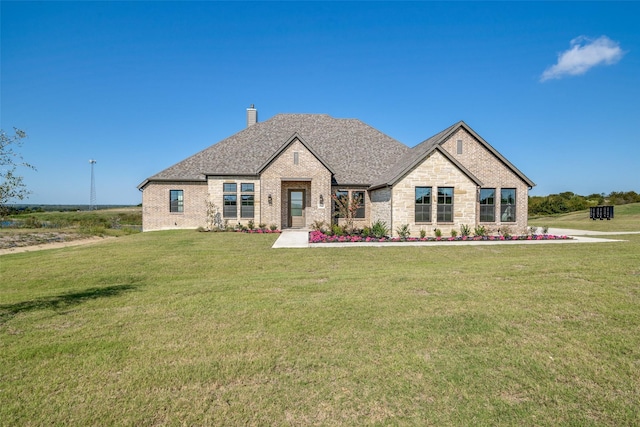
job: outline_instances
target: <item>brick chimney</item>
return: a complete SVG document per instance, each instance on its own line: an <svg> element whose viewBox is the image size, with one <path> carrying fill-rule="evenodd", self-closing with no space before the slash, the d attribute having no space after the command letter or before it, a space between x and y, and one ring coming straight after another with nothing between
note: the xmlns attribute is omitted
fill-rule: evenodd
<svg viewBox="0 0 640 427"><path fill-rule="evenodd" d="M247 109L247 127L248 127L256 123L258 118L257 115L257 111L254 106L254 104L250 104L252 105Z"/></svg>

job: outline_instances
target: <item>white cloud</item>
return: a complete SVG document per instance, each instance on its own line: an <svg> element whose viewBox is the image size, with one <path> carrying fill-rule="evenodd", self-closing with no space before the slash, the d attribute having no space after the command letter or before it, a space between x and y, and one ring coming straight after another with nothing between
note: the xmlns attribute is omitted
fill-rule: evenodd
<svg viewBox="0 0 640 427"><path fill-rule="evenodd" d="M593 67L601 64L610 65L617 63L625 54L620 47L618 42L613 41L606 36L602 36L594 40L584 36L580 36L570 41L571 48L559 54L557 63L545 70L540 79L541 82L552 79L558 79L570 75L580 75L585 73Z"/></svg>

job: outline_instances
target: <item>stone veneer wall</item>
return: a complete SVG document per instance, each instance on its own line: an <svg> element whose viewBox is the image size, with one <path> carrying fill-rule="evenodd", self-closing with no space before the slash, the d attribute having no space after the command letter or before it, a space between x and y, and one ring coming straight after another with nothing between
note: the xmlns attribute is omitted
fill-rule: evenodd
<svg viewBox="0 0 640 427"><path fill-rule="evenodd" d="M371 210L370 217L372 226L377 221L385 222L388 226L392 223L391 212L391 187L385 187L383 188L377 189L370 192Z"/></svg>
<svg viewBox="0 0 640 427"><path fill-rule="evenodd" d="M143 231L190 228L195 228L206 225L206 212L207 186L206 182L151 182L143 189L142 200L143 222ZM183 212L170 212L170 190L184 190Z"/></svg>
<svg viewBox="0 0 640 427"><path fill-rule="evenodd" d="M482 188L496 188L496 222L492 223L479 223L479 209L477 215L476 222L496 230L502 226L506 225L512 228L512 232L526 232L528 216L528 185L514 173L499 159L464 129L460 129L443 143L442 147L462 164L483 183ZM516 221L502 223L500 219L500 192L501 188L516 188ZM462 154L457 154L457 140L462 140Z"/></svg>
<svg viewBox="0 0 640 427"><path fill-rule="evenodd" d="M208 189L210 200L213 202L223 221L228 221L228 225L233 227L239 223L246 226L252 219L257 228L261 221L260 180L255 176L217 176L208 178ZM224 203L223 194L223 183L235 183L237 187L237 212L235 217L224 218L223 213ZM241 186L244 183L254 183L254 218L241 218ZM252 193L243 193L247 195Z"/></svg>
<svg viewBox="0 0 640 427"><path fill-rule="evenodd" d="M405 224L410 224L411 236L418 237L422 228L426 231L428 236L432 236L435 228L440 229L444 236L449 236L452 229L459 231L462 224L468 225L473 229L475 225L476 211L476 184L466 175L439 152L435 151L419 165L409 172L393 187L392 198L393 202L391 230L392 235L396 235L396 229ZM432 187L431 209L431 223L415 223L415 190L417 186ZM437 191L438 187L454 187L453 212L453 222L437 223Z"/></svg>
<svg viewBox="0 0 640 427"><path fill-rule="evenodd" d="M288 228L288 189L306 189L305 213L306 226L310 227L314 221L324 221L329 223L331 219L331 173L299 140L294 140L261 174L261 188L262 222L269 224L275 224L282 228ZM324 207L319 205L319 195L323 195ZM294 163L294 152L298 152L298 164ZM272 204L268 205L268 195L272 195Z"/></svg>

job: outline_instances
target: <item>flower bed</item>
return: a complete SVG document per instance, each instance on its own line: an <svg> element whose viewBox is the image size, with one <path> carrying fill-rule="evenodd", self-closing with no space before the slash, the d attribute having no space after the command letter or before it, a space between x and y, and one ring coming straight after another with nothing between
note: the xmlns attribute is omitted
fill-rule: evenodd
<svg viewBox="0 0 640 427"><path fill-rule="evenodd" d="M277 234L281 233L281 230L273 230L266 228L262 229L258 228L259 229L237 229L236 232L242 232L252 234Z"/></svg>
<svg viewBox="0 0 640 427"><path fill-rule="evenodd" d="M396 237L386 237L378 238L370 236L366 237L358 235L347 235L343 236L327 235L320 231L314 230L309 233L309 243L338 243L361 242L433 242L440 241L444 242L467 241L507 241L530 240L566 240L572 238L563 234L562 236L544 234L505 236L501 235L481 236L436 237L423 237L425 238L411 237L404 238Z"/></svg>

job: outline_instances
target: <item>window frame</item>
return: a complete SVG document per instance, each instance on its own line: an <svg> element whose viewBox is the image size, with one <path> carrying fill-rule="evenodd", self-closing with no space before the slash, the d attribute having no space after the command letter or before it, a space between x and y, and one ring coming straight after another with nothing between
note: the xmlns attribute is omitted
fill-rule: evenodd
<svg viewBox="0 0 640 427"><path fill-rule="evenodd" d="M240 208L240 218L254 218L255 214L255 187L254 183L241 183Z"/></svg>
<svg viewBox="0 0 640 427"><path fill-rule="evenodd" d="M416 186L414 189L414 223L432 223L432 201L431 203L432 195L432 186ZM423 189L428 192L419 196L418 193L419 189ZM424 218L426 213L426 219ZM423 202L418 202L421 200Z"/></svg>
<svg viewBox="0 0 640 427"><path fill-rule="evenodd" d="M437 200L437 223L453 223L454 217L453 213L454 199L454 193L455 195L454 187L438 187Z"/></svg>
<svg viewBox="0 0 640 427"><path fill-rule="evenodd" d="M237 187L237 183L223 183L223 218L228 219L233 219L238 218L238 204Z"/></svg>
<svg viewBox="0 0 640 427"><path fill-rule="evenodd" d="M481 188L479 195L479 221L484 222L495 223L496 199L496 188ZM493 194L490 196L483 196L483 192L489 192L490 190ZM491 201L491 203L482 203L486 200L487 201Z"/></svg>
<svg viewBox="0 0 640 427"><path fill-rule="evenodd" d="M516 207L517 199L517 192L515 188L501 188L500 213L500 218L501 222L505 222L512 223L517 221L517 211ZM506 196L504 194L512 193L513 197L512 202L509 202L509 195Z"/></svg>
<svg viewBox="0 0 640 427"><path fill-rule="evenodd" d="M180 189L170 189L169 193L170 209L170 213L184 213L184 190ZM177 196L174 200L174 193Z"/></svg>
<svg viewBox="0 0 640 427"><path fill-rule="evenodd" d="M365 219L366 215L365 202L365 198L366 196L365 191L361 190L354 190L352 191L351 192L351 196L355 201L356 195L356 194L360 194L362 196L359 203L355 213L354 215L354 219Z"/></svg>
<svg viewBox="0 0 640 427"><path fill-rule="evenodd" d="M344 218L344 216L340 214L339 209L337 209L337 204L336 200L332 198L332 201L333 217L337 219L342 218ZM334 194L336 198L345 197L349 200L349 191L347 190L337 190L332 194Z"/></svg>

